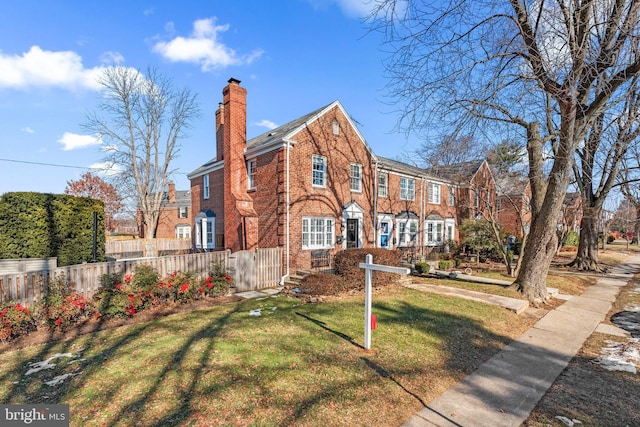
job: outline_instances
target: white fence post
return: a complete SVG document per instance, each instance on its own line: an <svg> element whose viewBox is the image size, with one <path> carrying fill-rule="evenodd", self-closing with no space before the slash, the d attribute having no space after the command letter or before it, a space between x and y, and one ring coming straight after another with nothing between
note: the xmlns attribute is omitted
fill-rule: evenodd
<svg viewBox="0 0 640 427"><path fill-rule="evenodd" d="M372 288L372 271L374 270L399 274L410 274L410 268L404 268L373 264L371 254L366 254L366 263L360 263L359 267L365 269L365 316L364 323L365 321L364 336L364 348L368 351L371 347L371 324Z"/></svg>

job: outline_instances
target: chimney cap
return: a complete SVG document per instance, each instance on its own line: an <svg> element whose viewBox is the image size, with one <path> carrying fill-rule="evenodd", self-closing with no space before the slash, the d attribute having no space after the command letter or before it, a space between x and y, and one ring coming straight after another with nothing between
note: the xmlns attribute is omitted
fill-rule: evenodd
<svg viewBox="0 0 640 427"><path fill-rule="evenodd" d="M231 77L228 81L229 84L235 84L239 85L241 82L241 80Z"/></svg>

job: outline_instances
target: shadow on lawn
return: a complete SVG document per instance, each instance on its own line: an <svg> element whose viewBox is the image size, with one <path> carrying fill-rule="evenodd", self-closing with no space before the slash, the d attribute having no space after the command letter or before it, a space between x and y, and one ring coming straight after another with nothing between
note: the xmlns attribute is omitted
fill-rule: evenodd
<svg viewBox="0 0 640 427"><path fill-rule="evenodd" d="M120 353L134 346L137 340L148 334L150 328L167 329L167 333L175 333L170 324L159 322L148 322L123 326L113 329L101 330L100 321L95 326L96 333L90 333L76 337L66 341L47 341L35 355L24 361L18 366L22 380L12 383L10 379L15 371L7 372L0 376L0 383L11 383L11 389L6 393L2 403L64 403L72 392L83 389L90 381L95 388L95 377L102 377L108 391L100 396L101 400L92 403L103 409L107 402L120 400L120 395L127 393L127 382L117 383L115 379L105 374L105 366L118 357ZM119 413L108 417L106 422L110 425L122 423L128 424L139 411L145 410L145 406L162 386L168 375L176 373L180 376L183 361L194 345L206 339L207 346L198 359L199 365L195 370L201 370L209 358L216 342L215 338L225 326L232 315L238 310L237 306L222 316L212 316L212 320L192 333L179 349L171 349L172 357L155 379L154 384L121 409ZM25 376L31 365L52 357L53 353L72 353L69 347L74 345L81 346L82 350L74 350L77 354L70 363L68 358L54 360L56 375L60 374L59 366L65 364L64 372L69 372L68 364L73 364L72 372L77 374L72 380L68 379L58 386L53 387L45 384L54 374L50 370L39 371L41 375ZM181 386L180 405L166 414L154 424L149 425L162 426L178 424L192 415L190 408L194 390L200 377L194 374L190 377L187 386ZM28 348L14 352L16 359L21 361ZM94 420L90 417L84 417L88 423ZM93 351L97 351L93 356L87 356ZM98 409L95 415L103 415ZM72 419L75 408L71 407ZM194 368L190 367L188 372L193 372ZM51 337L55 336L52 330Z"/></svg>
<svg viewBox="0 0 640 427"><path fill-rule="evenodd" d="M266 422L282 425L303 425L319 407L331 407L333 412L360 399L344 398L344 390L365 390L373 379L381 378L381 390L396 387L422 406L434 397L427 382L433 373L447 370L452 377L468 374L512 340L486 330L481 322L464 315L452 314L401 301L374 303L378 319L378 339L380 351L363 354L363 346L352 337L362 333L362 322L336 316L333 304L307 305L297 308L280 308L273 317L261 318L266 322L275 321L277 326L295 327L295 337L274 334L267 347L263 337L246 346L252 353L287 353L296 362L293 368L289 359L268 363L253 359L237 359L212 366L212 360L220 360L214 353L223 333L241 327L249 318L233 316L248 306L239 303L220 314L211 314L211 319L188 332L177 345L167 348L159 367L148 349L140 369L150 365L149 372L138 373L151 378L142 390L130 391L130 381L109 372L120 373L116 363L126 363L128 357L135 358L137 349L148 344L140 338L160 339L163 334L175 334L178 327L208 312L192 312L174 322L170 319L135 325L76 338L66 343L49 343L17 368L26 373L29 364L51 356L54 351L64 353L71 344L85 347L76 363L81 374L52 391L44 382L12 385L3 402L58 403L67 401L80 390L87 402L76 416L88 415L87 423L98 422L111 425L118 424L128 425L152 417L151 426L178 425L188 420L195 422L228 420L242 424ZM392 362L393 350L402 337L397 332L408 328L419 331L418 337L435 336L439 352L445 353L444 368ZM318 328L327 333L323 340L344 340L355 352L339 350L313 352L304 336L311 333L317 335ZM291 395L276 395L273 389L281 374L293 370L291 381L310 378L311 387L294 388ZM224 393L232 393L228 398L242 397L226 416L216 413L213 403ZM339 377L323 382L317 371L335 369ZM5 373L0 378L4 385L10 383L15 373ZM110 402L127 402L107 414ZM379 397L367 396L368 405L375 405ZM422 344L419 338L407 344L414 348ZM98 388L93 392L100 400L91 401L92 392L88 387ZM399 419L410 414L391 414ZM17 351L15 357L22 359L22 351ZM142 380L134 377L131 381L142 384ZM214 367L213 378L206 375ZM380 332L387 327L386 335Z"/></svg>

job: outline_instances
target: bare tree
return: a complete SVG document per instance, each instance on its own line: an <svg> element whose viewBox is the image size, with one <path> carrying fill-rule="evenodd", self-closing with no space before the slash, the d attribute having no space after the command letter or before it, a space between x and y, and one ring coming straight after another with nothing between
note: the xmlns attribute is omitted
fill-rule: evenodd
<svg viewBox="0 0 640 427"><path fill-rule="evenodd" d="M640 61L637 48L639 2L631 0L559 0L541 1L509 0L410 1L386 0L372 13L373 27L384 31L391 54L387 62L390 96L402 104L400 121L409 129L426 129L450 125L456 128L478 129L479 122L485 134L504 135L518 128L526 140L532 196L532 221L529 237L515 282L522 293L535 305L547 301L546 277L556 249L555 224L560 213L565 193L571 181L576 149L585 138L588 130L626 83L640 72Z"/></svg>
<svg viewBox="0 0 640 427"><path fill-rule="evenodd" d="M439 167L454 165L478 159L484 157L483 147L470 136L465 136L445 135L434 144L431 140L424 141L418 149L410 156L404 160L410 163L416 163L416 157L421 165L436 172Z"/></svg>
<svg viewBox="0 0 640 427"><path fill-rule="evenodd" d="M598 263L598 230L602 215L604 204L615 184L620 181L619 173L621 164L632 144L637 144L640 133L639 111L640 105L640 96L637 78L633 78L628 86L628 90L619 102L621 109L614 106L602 112L592 125L584 142L576 151L577 161L574 167L574 173L581 196L583 214L581 219L579 244L576 257L569 265L581 270L600 271Z"/></svg>
<svg viewBox="0 0 640 427"><path fill-rule="evenodd" d="M142 219L146 238L155 237L164 190L174 170L170 165L179 153L179 140L183 138L192 121L199 113L195 95L188 89L175 90L169 79L150 68L145 75L131 68L119 67L106 68L99 81L103 88L98 108L103 114L93 113L88 119L87 128L101 137L106 148L107 156L106 160L112 164L117 171L118 188L125 194L132 194Z"/></svg>

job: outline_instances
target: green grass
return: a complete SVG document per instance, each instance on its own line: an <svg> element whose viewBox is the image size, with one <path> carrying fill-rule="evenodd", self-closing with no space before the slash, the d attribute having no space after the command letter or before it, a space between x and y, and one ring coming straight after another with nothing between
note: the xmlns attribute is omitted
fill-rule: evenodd
<svg viewBox="0 0 640 427"><path fill-rule="evenodd" d="M137 425L153 426L176 425L397 425L482 363L531 325L532 319L519 317L506 310L475 302L401 289L374 294L373 311L378 317L378 329L373 332L371 351L362 349L364 305L362 296L321 304L306 304L284 297L227 304L74 338L68 341L30 347L0 355L0 400L4 403L68 403L71 407L71 425ZM56 367L25 376L30 364L47 359L58 353L73 353L73 358L63 357L51 361ZM44 383L64 373L76 374L56 388ZM261 317L249 316L249 310L263 308Z"/></svg>

